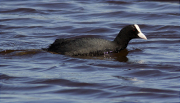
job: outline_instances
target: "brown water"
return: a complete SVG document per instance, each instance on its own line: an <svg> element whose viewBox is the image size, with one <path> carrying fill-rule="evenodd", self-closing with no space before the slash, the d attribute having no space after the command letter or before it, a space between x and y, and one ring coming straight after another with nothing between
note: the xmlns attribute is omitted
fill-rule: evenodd
<svg viewBox="0 0 180 103"><path fill-rule="evenodd" d="M180 18L179 0L92 0L20 0L16 1L4 0L0 0L0 53L0 103L85 103L165 103L180 103ZM120 29L129 24L138 24L145 35L147 36L148 40L136 39L131 41L126 50L123 51L117 54L112 54L108 56L88 57L71 57L58 54L54 54L41 50L41 48L47 48L49 44L53 43L55 39L59 38L90 37L98 37L110 40L113 40L116 36Z"/></svg>

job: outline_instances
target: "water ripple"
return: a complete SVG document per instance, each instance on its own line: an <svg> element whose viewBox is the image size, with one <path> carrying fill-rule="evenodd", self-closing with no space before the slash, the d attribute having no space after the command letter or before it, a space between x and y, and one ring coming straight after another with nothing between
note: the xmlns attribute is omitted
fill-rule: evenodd
<svg viewBox="0 0 180 103"><path fill-rule="evenodd" d="M134 102L143 103L159 103L169 102L179 103L180 92L179 90L180 66L179 61L180 57L179 40L180 36L179 27L179 2L176 0L131 0L127 1L123 0L87 0L89 1L81 0L70 1L46 0L40 1L24 0L13 1L1 0L0 13L0 25L1 29L0 36L0 91L1 102L6 103L22 103L26 102L51 103L106 103L130 103ZM127 48L119 53L115 53L94 57L71 57L63 55L50 53L41 48L46 48L58 38L69 38L92 37L113 40L119 32L124 26L130 24L138 24L145 35L147 36L148 40L135 39L130 42Z"/></svg>

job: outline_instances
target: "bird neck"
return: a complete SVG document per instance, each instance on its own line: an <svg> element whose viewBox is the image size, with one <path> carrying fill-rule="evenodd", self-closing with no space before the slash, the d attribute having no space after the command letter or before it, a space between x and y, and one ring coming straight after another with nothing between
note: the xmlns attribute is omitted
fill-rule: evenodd
<svg viewBox="0 0 180 103"><path fill-rule="evenodd" d="M127 35L122 35L120 32L114 40L115 43L120 47L122 48L120 49L125 49L126 48L128 44L131 39L126 36Z"/></svg>

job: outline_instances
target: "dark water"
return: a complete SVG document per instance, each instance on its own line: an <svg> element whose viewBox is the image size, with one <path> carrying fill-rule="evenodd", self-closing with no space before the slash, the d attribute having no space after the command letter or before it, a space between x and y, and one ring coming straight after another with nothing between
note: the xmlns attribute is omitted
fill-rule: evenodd
<svg viewBox="0 0 180 103"><path fill-rule="evenodd" d="M180 103L180 19L180 15L179 0L92 0L18 0L14 1L4 0L0 0L0 11L0 102L3 103L86 103L166 103ZM117 54L112 54L109 56L87 57L71 57L58 54L54 54L41 50L41 48L47 48L49 44L53 43L55 39L60 38L89 37L96 37L113 40L121 28L130 24L138 24L145 35L147 36L148 40L136 39L131 41L126 50L123 51Z"/></svg>

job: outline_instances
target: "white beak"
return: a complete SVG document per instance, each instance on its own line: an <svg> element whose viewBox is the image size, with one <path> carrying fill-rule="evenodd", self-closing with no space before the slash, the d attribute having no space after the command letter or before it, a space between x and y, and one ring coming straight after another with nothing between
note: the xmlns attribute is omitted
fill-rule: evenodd
<svg viewBox="0 0 180 103"><path fill-rule="evenodd" d="M147 40L146 36L141 32L139 32L138 35L140 38Z"/></svg>
<svg viewBox="0 0 180 103"><path fill-rule="evenodd" d="M138 31L139 32L138 35L140 38L147 40L146 36L142 33L138 25L136 24L134 24L134 25Z"/></svg>

